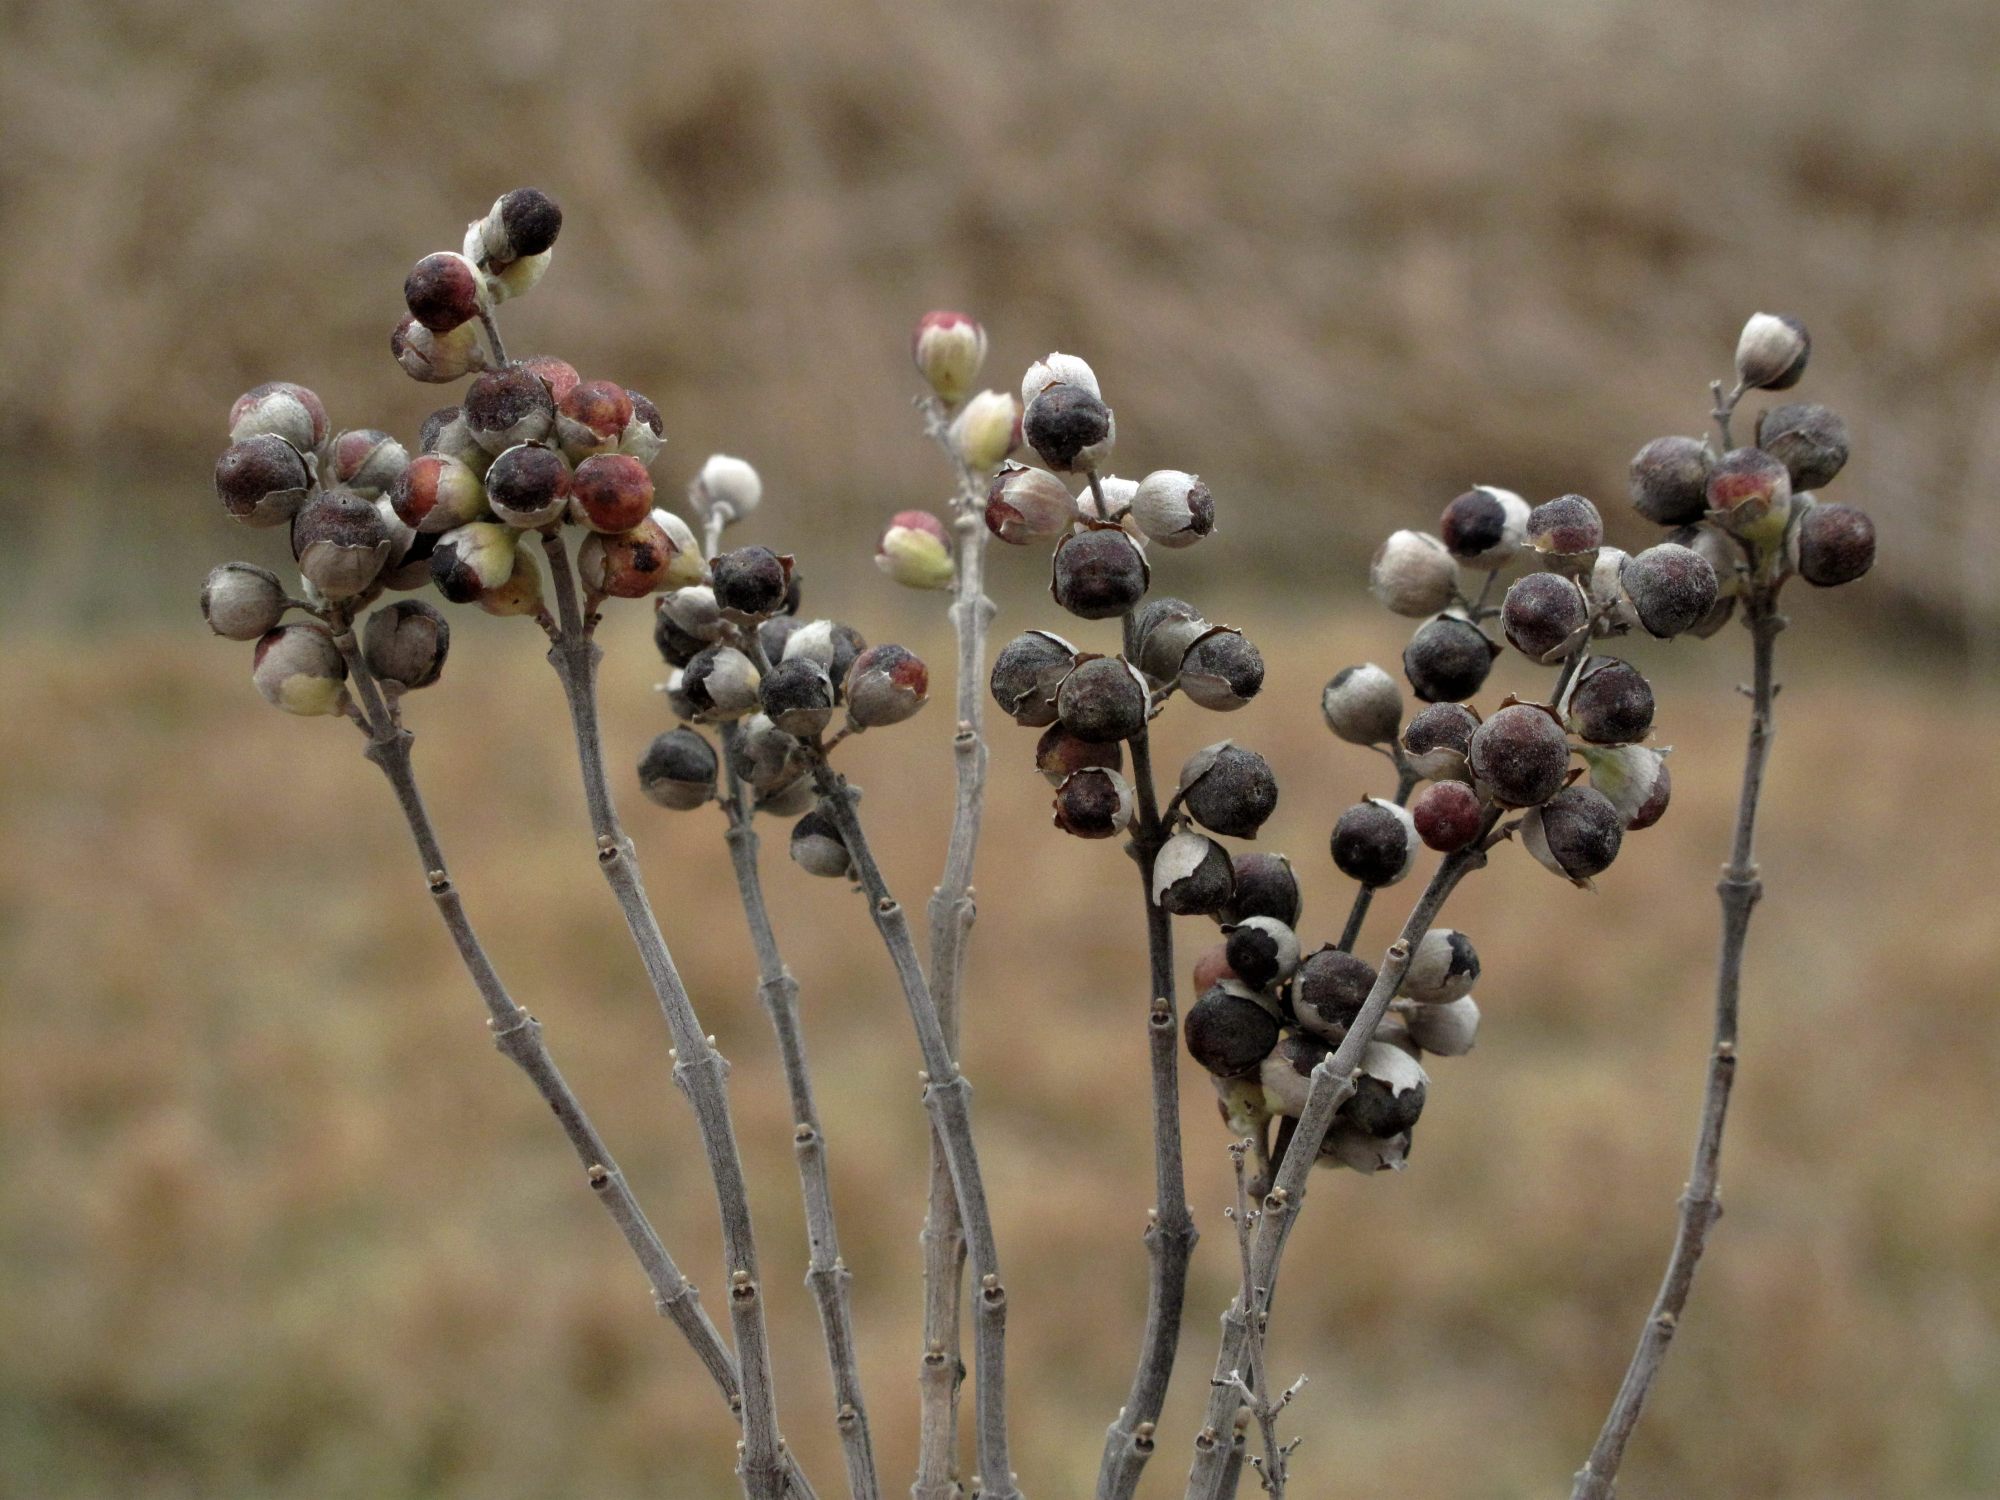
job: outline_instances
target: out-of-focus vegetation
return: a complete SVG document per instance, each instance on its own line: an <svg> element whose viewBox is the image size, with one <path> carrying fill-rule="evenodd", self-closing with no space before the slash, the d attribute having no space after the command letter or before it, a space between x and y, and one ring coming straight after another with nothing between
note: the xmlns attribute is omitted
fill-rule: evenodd
<svg viewBox="0 0 2000 1500"><path fill-rule="evenodd" d="M935 598L892 595L866 560L882 516L943 495L938 458L913 434L906 328L925 306L965 305L994 329L993 385L1052 346L1091 357L1120 416L1120 469L1199 468L1219 496L1221 535L1159 570L1265 646L1271 687L1228 724L1179 723L1164 759L1227 732L1271 754L1285 793L1265 840L1298 860L1315 940L1345 911L1324 843L1338 809L1384 783L1382 764L1325 736L1313 705L1329 671L1400 650L1397 622L1355 612L1366 551L1475 480L1600 498L1618 544L1646 539L1621 505L1626 457L1651 435L1696 430L1745 312L1798 314L1819 350L1802 394L1847 413L1856 456L1834 489L1877 517L1884 560L1864 585L1796 600L1784 675L1723 1227L1626 1479L1634 1494L1967 1500L2000 1492L1999 944L1983 887L2000 800L1985 766L2000 714L1974 667L1998 657L2000 514L1988 494L2000 424L2000 11L1985 3L1336 3L469 7L115 3L8 7L0 68L0 622L0 1153L0 1492L45 1500L728 1496L729 1422L646 1294L531 1094L490 1050L382 788L345 726L280 718L253 696L245 648L207 639L191 603L210 562L283 550L220 519L207 488L231 396L274 375L315 385L341 425L414 426L457 388L418 388L386 356L403 271L510 185L538 183L570 212L550 277L504 315L511 341L648 390L666 413L665 495L716 448L752 456L771 491L749 539L797 547L813 605L947 662ZM1678 800L1589 897L1509 850L1453 907L1487 962L1480 1050L1443 1063L1408 1175L1320 1177L1289 1262L1276 1367L1315 1374L1297 1414L1299 1491L1512 1497L1556 1492L1592 1436L1665 1252L1705 1052L1714 897L1740 750L1742 632L1634 653L1658 683ZM1012 1290L1018 1453L1031 1494L1082 1493L1137 1346L1148 1186L1139 909L1127 861L1052 832L1025 734L999 725L966 1043ZM444 684L413 702L421 764L473 912L690 1273L718 1288L713 1210L652 1007L591 866L557 694L527 625L461 619ZM773 902L803 984L887 1489L900 1490L912 1442L922 1128L905 1017L852 896L794 871L767 835ZM785 1112L713 813L668 819L626 794L666 925L733 1074L772 1290L786 1432L816 1474L835 1475ZM1231 1272L1224 1132L1189 1074L1191 1197L1204 1230L1183 1357L1148 1493L1175 1494ZM877 816L893 882L920 903L941 857L950 728L944 707L852 746L858 778L928 815ZM608 736L623 760L663 723L639 606L611 626ZM1037 556L995 558L1002 631L1051 622Z"/></svg>

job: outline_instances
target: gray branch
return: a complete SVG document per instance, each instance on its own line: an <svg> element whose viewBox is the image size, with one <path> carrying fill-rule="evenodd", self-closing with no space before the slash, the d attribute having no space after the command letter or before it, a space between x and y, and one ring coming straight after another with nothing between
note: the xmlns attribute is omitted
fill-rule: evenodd
<svg viewBox="0 0 2000 1500"><path fill-rule="evenodd" d="M740 1470L750 1500L774 1500L785 1492L785 1447L778 1430L769 1348L748 1199L727 1097L728 1065L702 1028L645 894L634 847L618 821L605 772L596 698L597 669L601 656L579 602L573 567L559 531L543 534L558 604L559 629L547 657L565 688L599 867L617 900L673 1038L674 1078L694 1109L720 1211L732 1325L743 1382L744 1430Z"/></svg>
<svg viewBox="0 0 2000 1500"><path fill-rule="evenodd" d="M1154 863L1166 836L1158 804L1148 733L1144 728L1129 742L1140 818L1131 850L1138 865L1148 934L1150 998L1147 1025L1153 1118L1156 1203L1143 1236L1149 1259L1148 1304L1139 1360L1128 1396L1108 1431L1097 1485L1098 1500L1130 1500L1156 1444L1157 1426L1177 1356L1191 1255L1199 1236L1186 1195L1179 1107L1176 986L1170 914L1153 899ZM1137 657L1132 616L1125 617L1125 648L1128 658Z"/></svg>
<svg viewBox="0 0 2000 1500"><path fill-rule="evenodd" d="M871 916L895 966L917 1036L925 1073L924 1102L947 1163L965 1230L969 1258L977 1281L974 1327L978 1451L984 1500L1021 1500L1010 1464L1005 1407L1005 1289L1001 1278L997 1247L970 1124L970 1086L947 1045L902 907L889 891L856 812L857 795L815 747L812 770L826 811L838 829L870 904Z"/></svg>
<svg viewBox="0 0 2000 1500"><path fill-rule="evenodd" d="M369 741L366 757L380 768L394 792L416 846L433 902L489 1014L489 1027L499 1050L522 1070L551 1110L580 1161L593 1193L619 1230L647 1278L659 1312L675 1323L741 1423L744 1407L739 1368L699 1300L697 1289L680 1271L637 1202L622 1171L547 1050L540 1022L514 1001L497 974L466 913L415 778L411 752L415 736L392 722L392 715L358 649L350 625L343 619L335 636L363 705L361 722ZM812 1500L814 1491L789 1454L784 1456L785 1477L794 1500Z"/></svg>
<svg viewBox="0 0 2000 1500"><path fill-rule="evenodd" d="M1461 879L1486 863L1489 839L1484 837L1443 860L1383 960L1371 993L1339 1046L1314 1069L1306 1103L1261 1211L1252 1247L1249 1300L1239 1293L1222 1317L1222 1336L1205 1421L1196 1438L1186 1500L1214 1500L1225 1492L1239 1397L1236 1382L1248 1371L1247 1356L1253 1322L1265 1315L1274 1292L1284 1246L1305 1196L1309 1174L1338 1109L1355 1090L1354 1074L1407 971L1416 947ZM1489 813L1486 826L1489 834L1498 815Z"/></svg>
<svg viewBox="0 0 2000 1500"><path fill-rule="evenodd" d="M826 1144L815 1102L798 1012L798 986L778 947L759 873L759 840L753 824L751 793L734 768L737 725L723 728L729 792L723 804L728 820L727 843L759 970L759 996L772 1024L791 1103L795 1149L805 1213L809 1258L806 1281L817 1305L831 1372L836 1420L853 1500L876 1500L880 1492L857 1361L850 1291L851 1274L840 1253L826 1160Z"/></svg>
<svg viewBox="0 0 2000 1500"><path fill-rule="evenodd" d="M1751 915L1763 891L1754 855L1755 822L1773 731L1775 639L1787 622L1776 610L1775 589L1760 582L1747 597L1746 622L1753 638L1752 708L1731 857L1717 886L1722 917L1717 975L1714 1036L1690 1176L1680 1200L1677 1228L1664 1277L1621 1385L1589 1457L1573 1481L1572 1500L1610 1500L1626 1448L1679 1325L1709 1233L1720 1216L1719 1163L1729 1101L1737 1066L1737 1034L1742 962ZM1719 421L1726 422L1723 400L1718 400Z"/></svg>

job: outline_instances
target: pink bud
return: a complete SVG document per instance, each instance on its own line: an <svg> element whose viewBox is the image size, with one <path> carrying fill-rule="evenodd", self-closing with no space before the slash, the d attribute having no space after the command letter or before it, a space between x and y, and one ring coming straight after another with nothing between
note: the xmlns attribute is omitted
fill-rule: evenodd
<svg viewBox="0 0 2000 1500"><path fill-rule="evenodd" d="M945 526L934 516L924 511L904 511L896 514L880 540L876 557L877 566L897 583L915 589L942 589L950 586L955 571Z"/></svg>
<svg viewBox="0 0 2000 1500"><path fill-rule="evenodd" d="M917 369L941 399L954 404L969 395L987 353L987 337L982 325L963 313L943 310L928 312L920 319L912 336L912 356Z"/></svg>

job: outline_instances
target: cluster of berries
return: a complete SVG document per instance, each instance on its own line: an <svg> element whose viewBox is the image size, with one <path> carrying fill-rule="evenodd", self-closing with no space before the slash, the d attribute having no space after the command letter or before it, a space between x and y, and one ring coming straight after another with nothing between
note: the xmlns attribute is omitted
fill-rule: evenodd
<svg viewBox="0 0 2000 1500"><path fill-rule="evenodd" d="M387 432L361 428L330 435L326 409L313 392L285 381L258 386L237 400L230 414L231 445L216 464L215 491L230 515L253 527L288 526L303 597L292 597L269 570L241 562L213 571L202 595L203 612L219 635L257 642L254 680L269 701L294 713L330 715L349 707L339 630L382 593L434 586L451 603L475 603L492 615L532 617L553 633L539 569L524 541L531 532L554 537L566 523L583 529L575 561L591 613L605 597L639 597L705 577L704 560L688 523L655 505L650 466L664 446L663 422L652 401L611 381L585 380L559 357L505 360L491 316L496 303L529 290L547 266L562 221L559 207L535 189L507 193L467 229L464 252L426 255L404 284L409 313L393 334L392 349L406 373L430 383L474 375L461 403L435 411L423 422L414 454ZM374 612L361 635L362 658L391 696L437 681L450 640L443 614L425 601L408 599ZM280 623L288 609L313 615L312 621Z"/></svg>

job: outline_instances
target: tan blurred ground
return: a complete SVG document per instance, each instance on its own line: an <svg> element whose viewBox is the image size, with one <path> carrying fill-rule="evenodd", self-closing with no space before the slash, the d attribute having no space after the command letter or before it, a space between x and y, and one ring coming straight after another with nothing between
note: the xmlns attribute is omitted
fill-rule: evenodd
<svg viewBox="0 0 2000 1500"><path fill-rule="evenodd" d="M658 397L673 443L656 472L672 495L711 448L756 458L773 494L750 539L797 547L815 606L946 660L934 599L888 596L866 559L880 517L943 492L908 412L907 324L927 305L967 305L994 329L994 384L1052 345L1086 353L1119 411L1120 468L1195 467L1220 497L1222 534L1158 576L1250 630L1272 662L1269 692L1226 729L1271 754L1286 788L1267 842L1298 858L1316 940L1346 907L1324 845L1338 808L1383 784L1377 760L1327 737L1313 703L1333 668L1400 650L1397 622L1359 612L1359 557L1475 479L1604 499L1615 542L1644 538L1617 501L1629 452L1660 431L1694 431L1747 310L1803 316L1818 350L1803 393L1849 415L1857 454L1835 489L1879 518L1884 561L1862 587L1795 600L1756 930L1723 1227L1627 1479L1632 1498L1974 1500L2000 1493L2000 942L1991 919L2000 525L1990 489L2000 423L2000 10L1982 2L1305 4L421 7L190 1L7 7L0 59L0 788L0 1496L468 1500L728 1496L729 1424L607 1229L539 1105L485 1041L379 782L343 726L281 719L255 700L243 648L208 640L190 606L210 562L282 551L216 517L207 479L231 395L273 375L313 383L343 425L414 425L454 391L417 388L385 356L404 269L517 181L554 191L570 220L544 286L503 315L516 349L551 348ZM1658 681L1678 801L1589 897L1509 851L1454 909L1488 963L1480 1050L1441 1064L1412 1170L1397 1180L1320 1176L1284 1282L1278 1367L1309 1371L1296 1495L1546 1496L1563 1492L1630 1346L1668 1237L1704 1057L1714 897L1742 731L1742 634L1636 654ZM1139 908L1125 860L1054 834L1024 732L999 732L967 1048L1009 1272L1020 1465L1031 1496L1083 1494L1136 1346L1147 1191ZM590 861L557 695L528 628L458 620L447 683L415 704L421 763L473 912L687 1268L716 1299L714 1215L654 1011ZM766 863L818 1067L887 1491L902 1492L912 1445L920 1123L907 1021L853 896L795 872L772 840ZM778 1328L786 1434L836 1492L785 1116L713 813L671 819L626 797L670 935L734 1072ZM853 747L896 887L917 905L940 858L949 725L937 709ZM1224 1134L1189 1078L1191 1196L1207 1236L1151 1494L1176 1494L1230 1271ZM606 714L621 765L661 726L640 609L614 627ZM1003 632L1051 620L1035 556L996 561ZM1165 760L1224 732L1175 710Z"/></svg>

